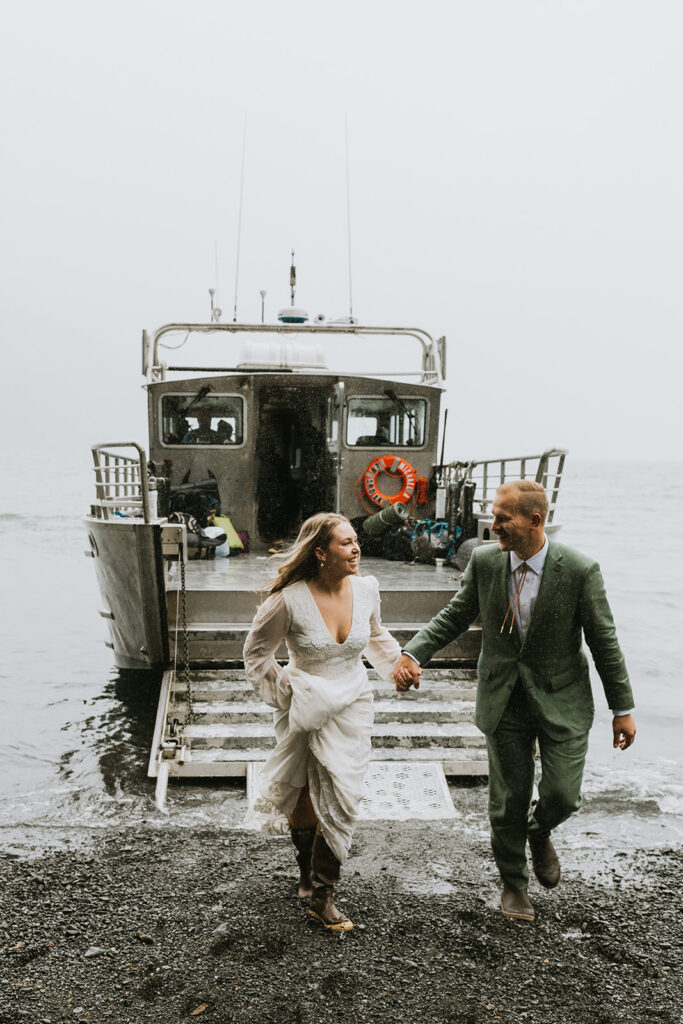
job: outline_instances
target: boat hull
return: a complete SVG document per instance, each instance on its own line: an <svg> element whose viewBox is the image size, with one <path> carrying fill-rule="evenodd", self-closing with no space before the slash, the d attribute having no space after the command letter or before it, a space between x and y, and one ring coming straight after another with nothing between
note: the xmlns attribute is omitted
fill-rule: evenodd
<svg viewBox="0 0 683 1024"><path fill-rule="evenodd" d="M113 651L116 666L121 669L134 670L157 669L168 663L168 632L161 541L161 527L159 523L145 523L128 518L101 520L87 515L83 520L87 531L102 603L100 613L107 622L109 633L108 645Z"/></svg>

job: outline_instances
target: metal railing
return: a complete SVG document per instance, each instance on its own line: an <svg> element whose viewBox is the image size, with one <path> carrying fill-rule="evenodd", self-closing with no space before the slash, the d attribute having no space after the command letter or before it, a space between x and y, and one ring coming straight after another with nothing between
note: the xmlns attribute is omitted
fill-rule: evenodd
<svg viewBox="0 0 683 1024"><path fill-rule="evenodd" d="M530 479L542 484L548 497L549 505L548 524L552 523L558 497L567 451L560 449L549 449L538 455L530 455L480 461L473 461L468 463L456 462L436 467L438 483L447 486L462 480L470 480L475 482L474 505L478 510L480 515L487 515L494 498L496 490L504 483L522 479Z"/></svg>
<svg viewBox="0 0 683 1024"><path fill-rule="evenodd" d="M96 500L91 507L91 514L97 518L108 520L114 517L117 512L124 515L141 517L145 523L150 523L150 503L146 453L142 447L135 442L114 442L91 446L94 464ZM116 454L108 450L113 448L134 448L137 452L136 456Z"/></svg>
<svg viewBox="0 0 683 1024"><path fill-rule="evenodd" d="M309 335L331 336L342 335L349 337L366 335L378 337L387 336L414 337L422 349L422 368L419 375L423 384L442 384L445 377L446 339L442 337L435 341L429 333L420 328L406 327L385 327L361 325L356 323L310 322L295 324L282 323L272 324L257 324L213 322L209 324L187 323L165 324L150 335L143 330L142 347L142 371L149 381L155 382L166 379L166 372L254 372L243 366L203 367L197 365L187 366L168 366L160 359L159 348L166 347L161 339L170 333L185 333L185 341L192 334L238 333L292 335L300 340ZM280 372L289 368L284 365L272 368ZM184 342L170 348L179 348Z"/></svg>

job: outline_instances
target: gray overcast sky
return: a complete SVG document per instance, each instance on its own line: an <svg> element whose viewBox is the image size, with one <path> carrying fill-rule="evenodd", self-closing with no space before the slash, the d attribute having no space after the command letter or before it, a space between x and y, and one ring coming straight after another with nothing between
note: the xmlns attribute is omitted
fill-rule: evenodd
<svg viewBox="0 0 683 1024"><path fill-rule="evenodd" d="M348 116L351 160L354 311L363 322L419 325L449 338L449 414L447 454L454 458L513 455L561 444L578 456L679 458L683 254L681 98L683 94L683 6L679 0L449 0L445 2L235 2L158 0L4 0L1 49L2 273L6 422L23 441L86 447L92 441L145 436L139 349L140 329L175 319L205 319L214 272L214 238L219 242L219 304L232 311L242 123L248 119L239 311L243 318L259 318L259 288L266 288L269 314L288 301L288 251L296 248L300 304L334 317L348 312L343 120Z"/></svg>

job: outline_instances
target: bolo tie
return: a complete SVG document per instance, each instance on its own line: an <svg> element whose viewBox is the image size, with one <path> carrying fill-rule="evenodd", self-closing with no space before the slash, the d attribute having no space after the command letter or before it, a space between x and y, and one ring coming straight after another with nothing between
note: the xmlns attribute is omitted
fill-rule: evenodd
<svg viewBox="0 0 683 1024"><path fill-rule="evenodd" d="M508 634L511 634L513 630L522 590L527 577L529 567L526 562L522 562L518 568L522 570L519 573L517 583L510 601L499 633L503 633L508 617L512 613Z"/></svg>

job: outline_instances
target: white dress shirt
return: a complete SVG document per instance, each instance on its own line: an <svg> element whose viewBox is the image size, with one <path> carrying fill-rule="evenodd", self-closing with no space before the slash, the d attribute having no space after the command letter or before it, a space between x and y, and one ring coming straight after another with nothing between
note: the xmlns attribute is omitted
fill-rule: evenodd
<svg viewBox="0 0 683 1024"><path fill-rule="evenodd" d="M545 537L544 545L536 554L524 561L514 551L510 551L510 562L511 570L508 589L509 600L513 601L515 591L520 582L523 571L521 565L526 564L527 572L523 587L520 593L515 615L515 626L522 641L526 638L539 590L548 551L548 541ZM510 627L506 624L506 630Z"/></svg>

